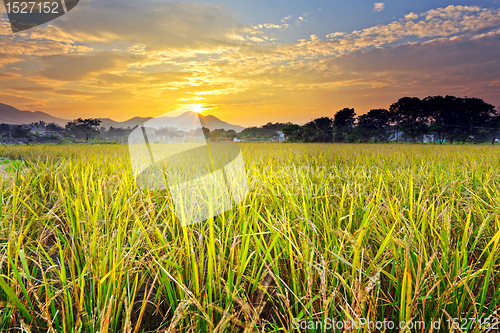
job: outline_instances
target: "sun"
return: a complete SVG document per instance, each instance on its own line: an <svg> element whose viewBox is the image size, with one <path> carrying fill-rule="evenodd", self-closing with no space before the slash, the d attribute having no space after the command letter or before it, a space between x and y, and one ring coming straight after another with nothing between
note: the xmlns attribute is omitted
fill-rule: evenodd
<svg viewBox="0 0 500 333"><path fill-rule="evenodd" d="M182 105L182 110L197 113L201 113L205 111L206 111L207 106L205 104L201 103L196 103L198 104L188 104Z"/></svg>
<svg viewBox="0 0 500 333"><path fill-rule="evenodd" d="M203 109L202 105L198 104L194 104L196 105L192 105L192 108L193 112L200 113L204 110Z"/></svg>

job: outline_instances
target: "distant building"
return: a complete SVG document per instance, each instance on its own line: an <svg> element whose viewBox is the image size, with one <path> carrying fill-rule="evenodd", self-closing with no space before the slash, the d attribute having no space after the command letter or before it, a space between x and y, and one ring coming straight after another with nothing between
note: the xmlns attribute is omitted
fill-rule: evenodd
<svg viewBox="0 0 500 333"><path fill-rule="evenodd" d="M52 135L61 136L63 135L64 129L61 127L57 125L53 124L49 124L42 122L36 122L38 123L34 123L26 125L21 125L25 128L29 128L33 134L37 133L42 136Z"/></svg>
<svg viewBox="0 0 500 333"><path fill-rule="evenodd" d="M393 130L391 133L388 141L400 141L401 139L404 134L404 132L400 130L399 131Z"/></svg>
<svg viewBox="0 0 500 333"><path fill-rule="evenodd" d="M37 133L40 135L44 135L48 134L48 130L47 132L45 125L39 124L41 125L26 125L24 126L31 129L31 133Z"/></svg>
<svg viewBox="0 0 500 333"><path fill-rule="evenodd" d="M431 143L436 141L434 134L430 134L428 135L424 135L423 138L423 142L426 143Z"/></svg>
<svg viewBox="0 0 500 333"><path fill-rule="evenodd" d="M281 131L276 131L276 132L278 135L277 139L276 140L276 141L283 142L285 141L285 134Z"/></svg>

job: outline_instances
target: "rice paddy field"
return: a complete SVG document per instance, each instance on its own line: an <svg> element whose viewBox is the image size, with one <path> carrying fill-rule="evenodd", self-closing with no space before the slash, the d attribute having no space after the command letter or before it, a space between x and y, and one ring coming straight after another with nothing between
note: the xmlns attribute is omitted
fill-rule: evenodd
<svg viewBox="0 0 500 333"><path fill-rule="evenodd" d="M246 161L250 191L244 201L228 212L199 224L181 227L172 208L172 199L167 191L149 191L138 186L133 178L126 145L18 146L0 147L0 157L23 161L1 171L0 184L0 332L219 332L382 332L402 331L421 332L492 332L500 328L500 285L500 146L308 144L240 144ZM327 328L327 321L346 323L369 323L358 327ZM396 322L396 327L376 327L375 322ZM413 324L398 328L400 322Z"/></svg>

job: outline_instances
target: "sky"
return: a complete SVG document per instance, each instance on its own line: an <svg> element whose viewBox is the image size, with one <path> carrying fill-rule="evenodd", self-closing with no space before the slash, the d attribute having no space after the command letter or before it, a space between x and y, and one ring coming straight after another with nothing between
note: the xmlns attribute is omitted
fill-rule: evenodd
<svg viewBox="0 0 500 333"><path fill-rule="evenodd" d="M237 0L162 1L140 0L81 0L73 10L49 23L15 34L11 30L4 7L0 5L0 102L22 110L41 111L66 119L81 117L108 117L121 122L136 116L153 117L172 111L186 109L214 115L228 122L245 126L257 126L270 122L293 122L302 124L318 117L328 116L345 107L353 107L358 115L375 108L387 108L401 97L424 97L434 95L451 95L481 98L500 109L500 0L450 2L439 0L377 2L362 0Z"/></svg>

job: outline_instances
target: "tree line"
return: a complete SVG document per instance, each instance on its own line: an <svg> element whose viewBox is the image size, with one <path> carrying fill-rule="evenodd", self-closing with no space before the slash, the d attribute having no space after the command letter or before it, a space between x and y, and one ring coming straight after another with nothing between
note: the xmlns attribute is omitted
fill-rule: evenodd
<svg viewBox="0 0 500 333"><path fill-rule="evenodd" d="M431 96L421 99L414 97L403 97L386 109L372 109L368 113L358 116L353 108L344 108L336 112L333 117L320 117L302 125L290 123L268 123L260 127L249 127L238 133L233 130L216 129L211 131L207 128L202 129L207 139L211 141L232 140L236 139L248 141L269 141L284 140L290 142L387 142L391 141L402 142L434 142L443 143L466 142L479 143L488 141L494 144L500 134L500 112L492 105L478 98L448 96ZM134 128L99 128L101 121L97 119L78 119L68 122L64 128L54 123L48 124L42 121L28 125L16 125L0 124L0 134L3 139L26 139L30 141L57 141L64 137L88 141L93 138L124 141Z"/></svg>
<svg viewBox="0 0 500 333"><path fill-rule="evenodd" d="M278 123L280 122L274 123L270 122L260 127L248 127L243 130L239 133L233 130L218 129L212 130L212 131L206 128L203 128L204 133L207 140L215 141L228 140L232 140L237 139L247 141L274 141L280 138L278 132L282 131L283 127L292 123Z"/></svg>
<svg viewBox="0 0 500 333"><path fill-rule="evenodd" d="M494 144L500 132L500 115L494 106L478 98L463 98L447 95L449 96L431 96L421 99L414 97L405 97L401 98L387 109L372 109L368 113L357 116L353 108L345 108L336 112L333 118L323 117L315 119L301 126L296 124L287 124L281 129L289 142L386 142L390 141L411 142L423 142L424 140L441 143L468 142L478 143L489 141Z"/></svg>
<svg viewBox="0 0 500 333"><path fill-rule="evenodd" d="M101 120L90 118L86 119L79 118L69 122L63 127L55 123L47 123L43 121L34 122L28 125L13 125L4 123L0 124L0 134L3 140L10 139L15 139L39 142L54 141L59 141L62 137L88 140L97 136L106 134L111 135L119 134L121 136L126 136L130 133L131 129L115 129L111 127L109 130L99 127Z"/></svg>

